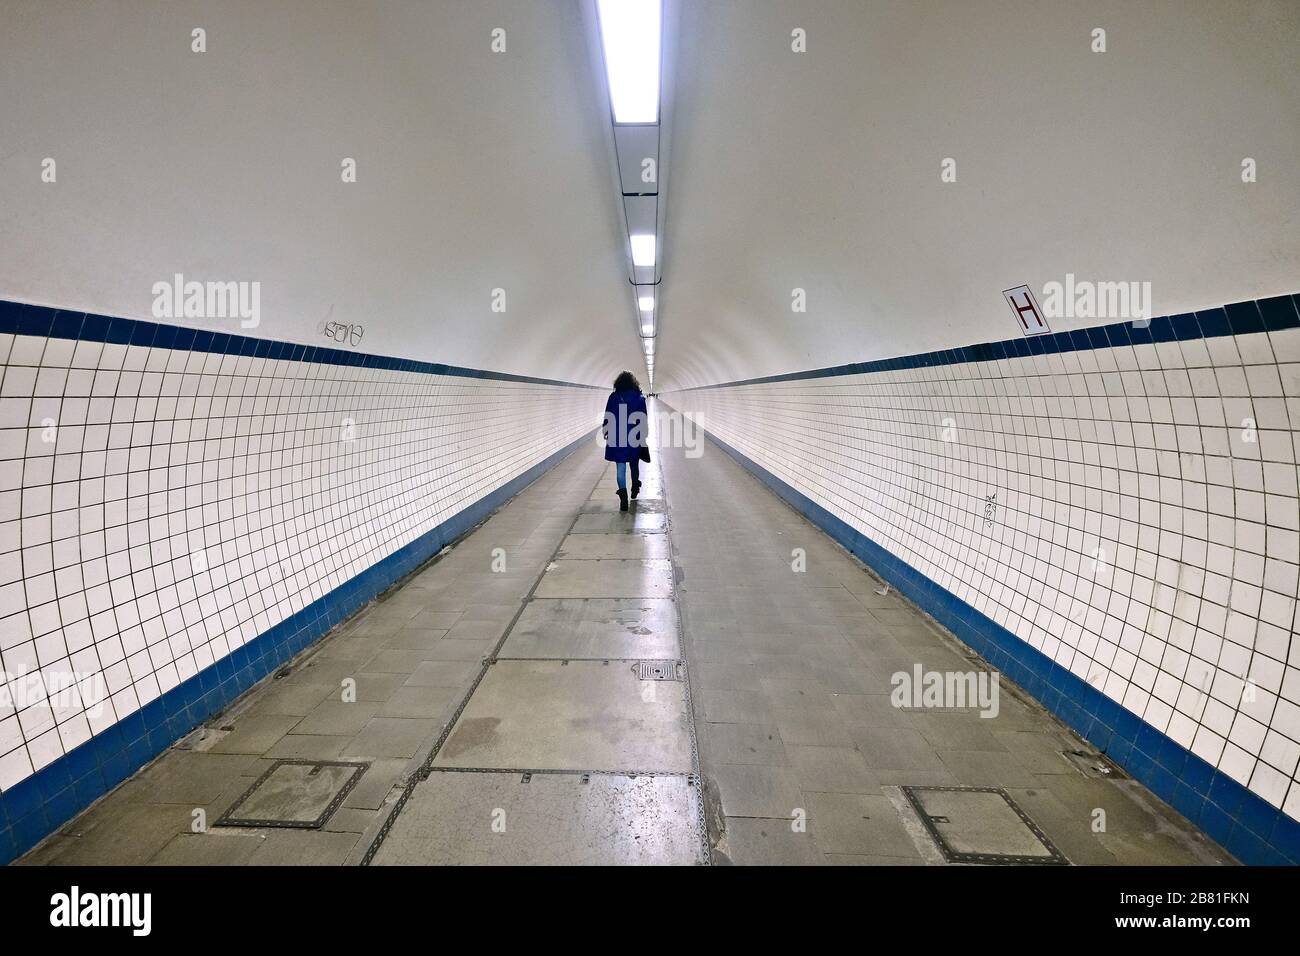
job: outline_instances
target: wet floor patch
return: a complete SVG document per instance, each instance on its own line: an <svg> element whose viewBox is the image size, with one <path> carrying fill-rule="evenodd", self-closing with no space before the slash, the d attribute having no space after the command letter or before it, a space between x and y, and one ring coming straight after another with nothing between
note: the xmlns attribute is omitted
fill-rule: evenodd
<svg viewBox="0 0 1300 956"><path fill-rule="evenodd" d="M556 560L577 559L668 559L670 555L668 537L660 534L585 533L567 536L562 542L556 556Z"/></svg>
<svg viewBox="0 0 1300 956"><path fill-rule="evenodd" d="M693 771L685 690L681 683L640 680L635 661L548 661L498 660L488 669L434 761L434 766L473 768L532 768L569 770L688 772Z"/></svg>
<svg viewBox="0 0 1300 956"><path fill-rule="evenodd" d="M689 865L703 862L698 786L692 775L629 775L596 773L499 772L435 770L415 786L371 864L382 865Z"/></svg>
<svg viewBox="0 0 1300 956"><path fill-rule="evenodd" d="M571 533L577 534L592 533L662 533L667 530L666 514L634 510L626 512L600 513L583 513L578 516Z"/></svg>
<svg viewBox="0 0 1300 956"><path fill-rule="evenodd" d="M616 495L612 494L590 498L582 509L584 513L607 513L620 511L620 502ZM640 513L660 513L666 511L666 503L664 499L657 497L649 497L644 491L635 499L629 499L630 508Z"/></svg>
<svg viewBox="0 0 1300 956"><path fill-rule="evenodd" d="M539 583L535 593L538 598L668 598L672 596L673 577L671 561L663 559L639 560L609 559L592 560L556 560L548 566Z"/></svg>
<svg viewBox="0 0 1300 956"><path fill-rule="evenodd" d="M500 658L563 659L674 659L679 656L678 621L674 602L667 599L624 598L620 599L574 598L570 599L535 599L526 606L499 653Z"/></svg>

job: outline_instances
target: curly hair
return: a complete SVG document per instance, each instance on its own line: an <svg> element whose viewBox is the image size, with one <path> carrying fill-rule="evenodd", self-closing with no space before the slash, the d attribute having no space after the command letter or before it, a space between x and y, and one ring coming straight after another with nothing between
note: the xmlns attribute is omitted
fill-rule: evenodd
<svg viewBox="0 0 1300 956"><path fill-rule="evenodd" d="M615 391L635 391L640 392L641 388L637 379L629 370L624 370L614 379L613 387Z"/></svg>

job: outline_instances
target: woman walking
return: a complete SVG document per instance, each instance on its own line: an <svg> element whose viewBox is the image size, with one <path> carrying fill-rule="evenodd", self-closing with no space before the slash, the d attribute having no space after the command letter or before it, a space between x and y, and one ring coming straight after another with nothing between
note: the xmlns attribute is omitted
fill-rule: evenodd
<svg viewBox="0 0 1300 956"><path fill-rule="evenodd" d="M627 467L630 462L632 481L630 498L636 499L640 489L639 462L650 462L647 440L648 420L647 406L638 381L630 371L623 370L615 379L612 392L607 401L603 424L605 444L605 459L616 463L617 494L620 501L620 511L628 511Z"/></svg>

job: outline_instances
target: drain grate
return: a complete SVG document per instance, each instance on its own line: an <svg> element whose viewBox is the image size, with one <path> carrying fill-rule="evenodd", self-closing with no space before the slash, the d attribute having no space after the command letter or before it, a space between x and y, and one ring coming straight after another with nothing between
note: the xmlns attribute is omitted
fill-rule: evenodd
<svg viewBox="0 0 1300 956"><path fill-rule="evenodd" d="M636 673L639 680L666 681L682 681L684 677L681 662L677 661L639 661L636 665Z"/></svg>
<svg viewBox="0 0 1300 956"><path fill-rule="evenodd" d="M1003 789L970 787L901 787L903 791L949 863L1067 865L1068 861Z"/></svg>
<svg viewBox="0 0 1300 956"><path fill-rule="evenodd" d="M217 821L214 826L237 827L319 829L328 821L368 767L368 763L278 760Z"/></svg>

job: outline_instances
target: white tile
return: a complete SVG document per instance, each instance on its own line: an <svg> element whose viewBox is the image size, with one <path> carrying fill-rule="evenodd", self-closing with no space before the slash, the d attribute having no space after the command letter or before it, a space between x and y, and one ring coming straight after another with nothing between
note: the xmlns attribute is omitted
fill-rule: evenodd
<svg viewBox="0 0 1300 956"><path fill-rule="evenodd" d="M1290 748L1300 746L1300 650L1292 650L1300 544L1300 507L1295 466L1300 379L1276 361L1300 362L1300 334L1284 333L1075 353L1031 361L1004 361L819 380L814 394L803 381L666 395L676 409L700 415L717 435L893 553L1080 675L1210 761L1280 803L1296 772ZM1254 757L1267 742L1283 766L1255 772ZM984 528L983 499L997 490L999 507L994 529ZM1110 551L1105 575L1085 573L1097 546ZM1242 675L1249 672L1258 694L1252 703L1241 703ZM957 426L955 442L938 439L945 417ZM923 469L902 465L924 452Z"/></svg>
<svg viewBox="0 0 1300 956"><path fill-rule="evenodd" d="M22 337L0 337L9 364L0 369L0 460L11 466L0 470L0 606L28 609L0 622L0 646L6 672L22 673L55 656L93 668L110 700L90 714L60 711L57 719L33 709L4 721L0 744L0 788L11 785L164 692L594 428L605 394L592 390L239 357ZM371 503L364 521L346 521L349 500ZM354 441L338 438L345 417L353 421ZM43 441L47 417L53 419L55 443ZM271 581L266 568L293 569ZM191 564L198 553L208 561L201 571Z"/></svg>

